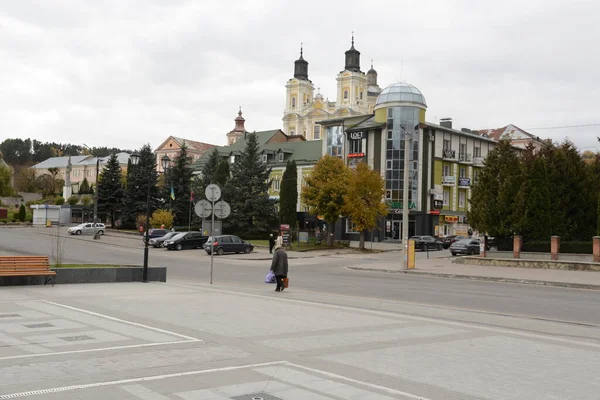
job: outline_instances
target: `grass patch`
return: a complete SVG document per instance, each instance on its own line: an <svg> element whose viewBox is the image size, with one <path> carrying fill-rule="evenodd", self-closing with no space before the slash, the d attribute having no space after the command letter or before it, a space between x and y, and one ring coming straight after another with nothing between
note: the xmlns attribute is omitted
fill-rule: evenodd
<svg viewBox="0 0 600 400"><path fill-rule="evenodd" d="M53 266L50 268L115 268L124 267L121 265L116 265L96 264L63 264L60 266Z"/></svg>

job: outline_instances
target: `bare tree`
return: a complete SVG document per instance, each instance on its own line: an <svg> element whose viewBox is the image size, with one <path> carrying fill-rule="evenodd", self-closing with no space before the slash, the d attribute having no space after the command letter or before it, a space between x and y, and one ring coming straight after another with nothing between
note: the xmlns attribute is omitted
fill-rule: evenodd
<svg viewBox="0 0 600 400"><path fill-rule="evenodd" d="M52 264L55 268L63 266L64 255L65 253L64 248L64 244L61 235L60 227L60 223L58 223L56 233L53 240L49 245L49 248L52 260Z"/></svg>

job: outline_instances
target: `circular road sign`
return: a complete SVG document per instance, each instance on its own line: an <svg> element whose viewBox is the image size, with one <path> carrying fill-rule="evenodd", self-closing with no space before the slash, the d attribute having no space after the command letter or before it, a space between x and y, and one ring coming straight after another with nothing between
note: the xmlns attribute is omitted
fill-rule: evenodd
<svg viewBox="0 0 600 400"><path fill-rule="evenodd" d="M216 217L223 219L227 218L230 214L231 210L230 206L227 202L223 201L220 201L215 204L214 212Z"/></svg>
<svg viewBox="0 0 600 400"><path fill-rule="evenodd" d="M221 196L221 190L219 186L215 184L210 184L206 187L205 191L205 195L208 200L212 202L213 201L217 201Z"/></svg>
<svg viewBox="0 0 600 400"><path fill-rule="evenodd" d="M195 207L195 211L196 215L202 218L206 218L210 216L212 212L212 207L210 202L206 200L201 200L196 203Z"/></svg>

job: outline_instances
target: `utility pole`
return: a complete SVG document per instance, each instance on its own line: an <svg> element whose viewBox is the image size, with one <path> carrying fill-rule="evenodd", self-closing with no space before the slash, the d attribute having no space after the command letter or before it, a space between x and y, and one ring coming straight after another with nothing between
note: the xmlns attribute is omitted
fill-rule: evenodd
<svg viewBox="0 0 600 400"><path fill-rule="evenodd" d="M96 157L96 179L95 177L96 182L94 190L94 205L93 228L93 239L96 240L100 239L100 235L99 235L97 230L98 216L98 199L99 177L99 164L100 160L97 154L95 155L93 154L93 150L85 144L82 145L89 150L92 155Z"/></svg>
<svg viewBox="0 0 600 400"><path fill-rule="evenodd" d="M412 137L407 130L400 126L404 133L404 160L403 183L403 196L402 219L402 245L404 249L402 270L408 269L408 251L409 219L409 168L410 164L409 160L410 152L410 145L412 142Z"/></svg>

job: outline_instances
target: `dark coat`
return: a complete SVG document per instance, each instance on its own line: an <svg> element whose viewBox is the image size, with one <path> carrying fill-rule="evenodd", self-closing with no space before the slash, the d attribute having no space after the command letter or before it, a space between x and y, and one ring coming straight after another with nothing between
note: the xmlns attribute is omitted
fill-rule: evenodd
<svg viewBox="0 0 600 400"><path fill-rule="evenodd" d="M286 252L283 248L279 248L275 250L273 257L272 264L270 270L277 276L287 276L288 272L288 257Z"/></svg>
<svg viewBox="0 0 600 400"><path fill-rule="evenodd" d="M269 239L269 244L270 248L274 248L273 247L275 244L275 238L272 236L270 236Z"/></svg>

